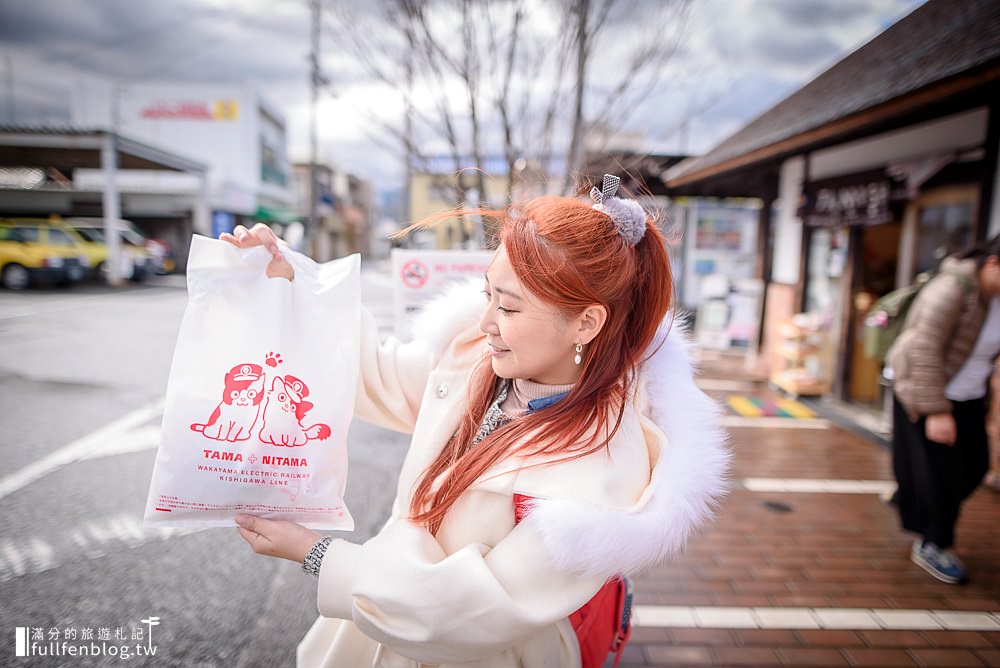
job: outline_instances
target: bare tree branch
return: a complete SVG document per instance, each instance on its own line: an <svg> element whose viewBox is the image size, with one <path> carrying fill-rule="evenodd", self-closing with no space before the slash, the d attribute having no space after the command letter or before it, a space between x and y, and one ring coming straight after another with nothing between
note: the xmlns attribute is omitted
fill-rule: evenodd
<svg viewBox="0 0 1000 668"><path fill-rule="evenodd" d="M363 76L399 91L401 102L399 124L373 119L384 141L398 142L407 152L408 164L427 153L429 146L443 146L456 175L454 204L459 205L474 182L481 201L486 201L486 160L501 154L506 164L508 194L512 193L520 157L549 171L555 164L563 192L569 192L587 150L595 147L595 128L612 126L613 130L627 130L627 123L646 100L659 92L682 43L691 0L659 0L652 2L617 0L374 0L377 6L356 10L348 23L351 3L333 3L341 30L335 30L344 53L358 61ZM616 65L612 70L607 64L613 54Z"/></svg>
<svg viewBox="0 0 1000 668"><path fill-rule="evenodd" d="M588 28L588 21L590 10L590 0L573 0L573 14L575 21L575 37L576 59L574 109L570 142L567 154L566 168L562 190L567 193L572 184L580 153L584 121L583 114L583 107L589 52L588 41L592 35Z"/></svg>
<svg viewBox="0 0 1000 668"><path fill-rule="evenodd" d="M463 44L464 58L462 72L462 77L465 83L471 124L471 141L472 157L476 167L475 174L479 202L472 203L476 208L487 199L483 167L483 157L480 140L478 110L480 63L477 52L475 22L470 10L470 0L462 0Z"/></svg>
<svg viewBox="0 0 1000 668"><path fill-rule="evenodd" d="M605 110L591 122L595 125L605 125L614 117L616 126L624 126L635 111L653 92L660 84L667 64L674 56L679 48L691 0L681 0L674 5L678 8L676 15L668 14L655 24L648 42L641 43L631 55L629 63L624 74L617 84L595 108ZM676 33L672 39L663 39L663 35L669 35L671 25ZM640 82L644 76L647 80L644 85Z"/></svg>
<svg viewBox="0 0 1000 668"><path fill-rule="evenodd" d="M511 82L517 55L519 30L523 16L523 7L519 2L515 8L512 28L508 40L504 72L499 94L495 101L498 108L503 135L504 153L507 166L507 193L513 194L515 165L517 160L519 151L514 144L512 120L510 114L510 96ZM492 50L497 51L492 37L495 33L490 30Z"/></svg>

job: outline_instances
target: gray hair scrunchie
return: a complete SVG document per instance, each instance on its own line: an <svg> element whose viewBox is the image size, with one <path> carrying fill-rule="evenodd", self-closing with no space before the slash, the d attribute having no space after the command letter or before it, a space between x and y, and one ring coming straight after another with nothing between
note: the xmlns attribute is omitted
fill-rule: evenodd
<svg viewBox="0 0 1000 668"><path fill-rule="evenodd" d="M594 187L590 192L590 196L594 201L593 208L604 213L610 217L621 235L629 246L636 246L643 237L646 230L646 214L642 207L634 199L623 199L616 196L617 189L621 181L619 177L605 173L601 189Z"/></svg>

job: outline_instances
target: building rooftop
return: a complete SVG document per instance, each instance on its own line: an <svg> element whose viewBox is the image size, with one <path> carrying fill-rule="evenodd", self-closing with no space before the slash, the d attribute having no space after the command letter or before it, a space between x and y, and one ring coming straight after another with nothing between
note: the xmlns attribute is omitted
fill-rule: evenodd
<svg viewBox="0 0 1000 668"><path fill-rule="evenodd" d="M809 83L754 119L702 156L689 159L669 170L666 175L667 185L673 187L734 167L747 163L755 152L780 154L782 143L894 100L971 71L982 72L984 82L1000 80L1000 3L996 0L930 0L825 71Z"/></svg>
<svg viewBox="0 0 1000 668"><path fill-rule="evenodd" d="M75 168L88 168L99 169L101 165L101 151L105 137L114 134L118 157L118 167L122 169L165 170L200 173L206 171L207 165L149 145L105 129L47 125L12 125L0 124L0 167L27 167L54 168L67 173Z"/></svg>

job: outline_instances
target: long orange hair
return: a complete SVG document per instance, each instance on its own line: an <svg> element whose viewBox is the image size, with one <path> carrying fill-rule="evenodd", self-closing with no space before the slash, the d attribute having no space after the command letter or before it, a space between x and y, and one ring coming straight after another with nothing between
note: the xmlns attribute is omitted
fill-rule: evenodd
<svg viewBox="0 0 1000 668"><path fill-rule="evenodd" d="M606 448L619 427L634 384L635 371L673 300L673 285L669 259L662 233L652 219L647 218L645 235L634 248L627 245L608 215L575 198L542 196L502 211L480 211L499 220L499 240L504 246L513 269L523 286L536 297L571 317L593 304L603 304L608 314L604 327L587 347L578 382L559 404L529 413L494 432L474 448L469 447L500 384L485 353L473 371L469 387L469 404L456 432L421 477L410 503L410 517L436 534L445 515L463 493L492 466L508 458L544 455L548 459L575 459Z"/></svg>

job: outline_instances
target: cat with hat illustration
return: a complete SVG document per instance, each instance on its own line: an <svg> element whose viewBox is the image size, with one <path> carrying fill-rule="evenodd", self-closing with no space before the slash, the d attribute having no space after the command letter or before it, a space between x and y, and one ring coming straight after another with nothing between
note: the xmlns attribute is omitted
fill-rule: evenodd
<svg viewBox="0 0 1000 668"><path fill-rule="evenodd" d="M222 400L216 407L206 423L193 423L189 426L193 431L200 432L209 439L233 442L250 440L260 411L261 403L265 396L264 390L265 380L262 365L242 363L232 367L225 377Z"/></svg>
<svg viewBox="0 0 1000 668"><path fill-rule="evenodd" d="M296 447L304 445L310 440L324 440L332 434L329 425L319 423L306 427L301 424L307 412L314 406L306 398L309 394L308 386L301 380L292 375L273 377L262 412L263 420L259 435L260 442L279 446Z"/></svg>

